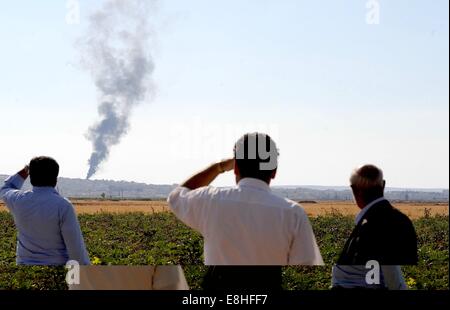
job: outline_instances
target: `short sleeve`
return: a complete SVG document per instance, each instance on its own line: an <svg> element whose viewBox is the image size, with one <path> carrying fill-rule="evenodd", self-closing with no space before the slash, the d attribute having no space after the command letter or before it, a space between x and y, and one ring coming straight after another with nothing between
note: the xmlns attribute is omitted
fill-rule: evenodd
<svg viewBox="0 0 450 310"><path fill-rule="evenodd" d="M211 193L212 187L204 187L193 190L191 190L185 187L178 187L169 194L168 203L170 208L179 219L187 225L203 234L206 229L206 225L209 213L209 209L211 205L212 195Z"/></svg>

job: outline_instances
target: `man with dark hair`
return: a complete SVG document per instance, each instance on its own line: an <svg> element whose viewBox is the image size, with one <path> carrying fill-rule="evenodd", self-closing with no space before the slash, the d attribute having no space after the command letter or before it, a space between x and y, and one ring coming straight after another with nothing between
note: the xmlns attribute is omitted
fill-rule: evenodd
<svg viewBox="0 0 450 310"><path fill-rule="evenodd" d="M245 134L234 146L234 158L216 163L194 175L178 187L169 195L168 202L170 207L179 219L202 234L204 238L204 256L205 264L210 266L203 282L203 288L208 290L239 289L260 289L281 290L281 265L322 265L323 261L309 220L304 210L297 203L277 196L271 192L269 185L276 175L278 164L278 151L274 142L268 135L257 133ZM233 188L215 188L209 185L218 175L234 169L237 186Z"/></svg>
<svg viewBox="0 0 450 310"><path fill-rule="evenodd" d="M59 175L59 166L57 162L53 158L47 157L36 157L31 160L29 166L30 181L33 186L38 187L56 187L58 175Z"/></svg>
<svg viewBox="0 0 450 310"><path fill-rule="evenodd" d="M237 179L236 180L238 183L240 179L249 178L254 178L263 181L268 184L274 179L276 174L278 161L278 152L275 143L268 135L256 134L246 134L237 141L234 148L234 156L236 168L235 170Z"/></svg>
<svg viewBox="0 0 450 310"><path fill-rule="evenodd" d="M81 265L86 265L90 263L76 214L72 205L68 200L60 196L55 189L59 172L59 165L54 159L47 157L36 157L31 160L30 164L15 175L8 178L0 191L0 198L4 200L7 207L12 214L18 231L17 238L17 253L16 262L20 265L64 265L70 260L75 260ZM21 188L29 175L33 187L31 191L22 191Z"/></svg>
<svg viewBox="0 0 450 310"><path fill-rule="evenodd" d="M409 218L391 205L388 200L384 198L385 181L382 170L373 165L364 165L354 170L350 178L350 185L357 205L361 210L355 220L355 227L347 241L338 260L337 265L333 267L333 288L373 288L404 289L407 288L399 265L414 265L418 263L417 246L417 238L413 224ZM376 275L378 280L367 282L366 276L375 263L378 267L373 270L380 272Z"/></svg>
<svg viewBox="0 0 450 310"><path fill-rule="evenodd" d="M269 186L271 181L276 175L278 164L278 151L274 142L268 135L257 133L247 134L237 141L234 148L234 158L213 164L190 178L178 187L169 195L168 202L170 207L179 219L202 234L204 238L204 257L206 265L319 265L323 263L310 222L304 210L295 202L280 197L272 193ZM218 175L234 169L237 186L232 188L215 188L209 185Z"/></svg>

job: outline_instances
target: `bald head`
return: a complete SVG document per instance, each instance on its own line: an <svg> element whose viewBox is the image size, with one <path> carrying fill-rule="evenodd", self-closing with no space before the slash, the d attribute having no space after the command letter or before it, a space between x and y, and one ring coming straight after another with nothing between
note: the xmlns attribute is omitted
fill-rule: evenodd
<svg viewBox="0 0 450 310"><path fill-rule="evenodd" d="M383 173L381 169L373 165L368 164L360 167L354 170L350 178L350 182L353 193L356 201L359 207L362 208L369 203L374 200L383 196L384 194L385 181L383 175Z"/></svg>

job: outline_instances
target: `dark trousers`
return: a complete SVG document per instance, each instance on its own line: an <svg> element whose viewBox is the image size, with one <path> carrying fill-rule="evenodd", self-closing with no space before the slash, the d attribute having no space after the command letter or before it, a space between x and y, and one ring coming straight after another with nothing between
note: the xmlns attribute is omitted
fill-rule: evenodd
<svg viewBox="0 0 450 310"><path fill-rule="evenodd" d="M210 266L204 278L202 285L204 290L240 290L244 289L251 290L276 290L278 291L282 289L282 271L281 266Z"/></svg>

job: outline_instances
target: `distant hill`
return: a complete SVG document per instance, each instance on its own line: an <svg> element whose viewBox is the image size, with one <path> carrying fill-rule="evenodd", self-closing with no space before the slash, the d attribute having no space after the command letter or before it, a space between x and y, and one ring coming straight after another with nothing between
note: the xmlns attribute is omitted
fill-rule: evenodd
<svg viewBox="0 0 450 310"><path fill-rule="evenodd" d="M110 199L166 199L168 195L177 185L158 185L123 181L101 180L92 180L63 178L59 178L58 185L58 190L64 197L79 198L99 198L103 196ZM339 186L275 186L271 189L278 195L294 200L310 201L323 200L352 200L352 193L347 187ZM387 198L396 201L439 202L449 202L449 189L409 189L387 188L386 193ZM28 180L24 186L24 189L30 189L31 186ZM4 175L0 175L0 184L8 176Z"/></svg>
<svg viewBox="0 0 450 310"><path fill-rule="evenodd" d="M306 200L310 201L319 200L332 200L341 201L352 200L353 196L351 190L345 187L339 187L340 189L336 189L336 187L315 186L311 188L306 186L300 186L298 187L274 187L272 190L281 196L294 200ZM385 192L385 197L393 201L427 202L449 202L449 189L438 189L434 190L426 189L405 189L387 188Z"/></svg>
<svg viewBox="0 0 450 310"><path fill-rule="evenodd" d="M132 182L104 180L91 180L64 178L59 178L57 189L64 197L83 198L100 198L104 194L106 198L115 198L150 199L162 199L166 198L175 185L156 185ZM24 189L30 189L31 185L28 179L24 186ZM0 175L0 180L3 180L8 176Z"/></svg>

